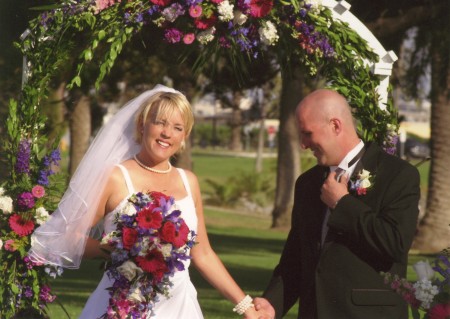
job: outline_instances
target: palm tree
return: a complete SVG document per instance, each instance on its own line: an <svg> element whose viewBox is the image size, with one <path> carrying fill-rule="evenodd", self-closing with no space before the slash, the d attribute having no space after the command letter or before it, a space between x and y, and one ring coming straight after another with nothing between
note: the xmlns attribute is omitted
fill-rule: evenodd
<svg viewBox="0 0 450 319"><path fill-rule="evenodd" d="M426 252L434 253L449 247L450 229L450 197L448 196L450 188L450 129L450 88L450 24L448 18L434 20L432 30L422 30L431 36L429 48L431 60L431 101L432 105L431 118L431 162L426 210L425 214L419 225L418 233L413 244L413 248ZM447 12L449 12L450 6L447 1Z"/></svg>

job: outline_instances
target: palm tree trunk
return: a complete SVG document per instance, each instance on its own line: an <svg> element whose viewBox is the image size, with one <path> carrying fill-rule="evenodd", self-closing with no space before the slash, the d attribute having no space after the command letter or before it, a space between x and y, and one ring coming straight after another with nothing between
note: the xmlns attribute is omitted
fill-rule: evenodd
<svg viewBox="0 0 450 319"><path fill-rule="evenodd" d="M279 139L278 148L278 160L275 201L272 213L272 228L288 226L290 222L290 215L293 204L293 198L295 181L301 170L299 150L299 140L296 123L295 110L298 104L303 97L304 85L305 81L299 67L295 67L290 72L282 74L282 90L280 104L280 118L278 138Z"/></svg>
<svg viewBox="0 0 450 319"><path fill-rule="evenodd" d="M70 151L69 174L72 176L82 159L88 148L91 134L91 123L90 100L88 96L79 91L74 93L74 104L70 116Z"/></svg>
<svg viewBox="0 0 450 319"><path fill-rule="evenodd" d="M242 93L239 91L235 91L232 102L232 113L230 122L231 132L231 137L229 147L230 150L235 151L242 151L243 148L242 143L241 135L242 123L242 111L240 108L240 104L242 97Z"/></svg>
<svg viewBox="0 0 450 319"><path fill-rule="evenodd" d="M438 32L433 33L434 39L431 44L432 70L432 77L431 100L432 105L431 118L431 155L432 159L430 168L429 183L426 212L423 218L420 222L417 235L413 244L413 248L422 252L435 253L449 247L450 229L450 198L449 194L450 186L450 130L448 129L450 126L450 68L448 58L450 54L448 44L448 42L442 41L443 35ZM440 30L448 30L448 28L443 28Z"/></svg>

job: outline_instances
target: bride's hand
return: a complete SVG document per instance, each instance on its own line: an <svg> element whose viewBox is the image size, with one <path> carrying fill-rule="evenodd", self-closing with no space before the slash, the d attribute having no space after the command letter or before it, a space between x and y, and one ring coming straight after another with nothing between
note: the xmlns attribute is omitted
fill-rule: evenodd
<svg viewBox="0 0 450 319"><path fill-rule="evenodd" d="M244 319L274 319L274 315L271 314L270 309L268 311L265 309L261 309L258 311L254 308L256 307L251 307L246 311L244 315ZM273 307L272 309L269 303L269 305L270 307L273 311Z"/></svg>
<svg viewBox="0 0 450 319"><path fill-rule="evenodd" d="M264 298L256 297L253 301L255 307L254 307L257 311L259 315L258 319L274 319L275 317L275 311L273 307L268 300Z"/></svg>

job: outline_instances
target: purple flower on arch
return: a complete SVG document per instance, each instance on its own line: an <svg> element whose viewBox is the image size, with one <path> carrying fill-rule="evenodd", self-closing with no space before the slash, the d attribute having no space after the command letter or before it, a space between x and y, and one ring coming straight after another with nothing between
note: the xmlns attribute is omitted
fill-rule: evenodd
<svg viewBox="0 0 450 319"><path fill-rule="evenodd" d="M22 174L29 174L30 170L30 163L31 147L31 143L27 140L21 140L19 144L17 156L17 160L15 165L15 169L17 173Z"/></svg>

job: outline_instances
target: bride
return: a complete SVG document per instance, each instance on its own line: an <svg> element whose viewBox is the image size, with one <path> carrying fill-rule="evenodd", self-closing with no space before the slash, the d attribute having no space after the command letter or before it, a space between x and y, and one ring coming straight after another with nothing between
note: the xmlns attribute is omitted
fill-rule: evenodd
<svg viewBox="0 0 450 319"><path fill-rule="evenodd" d="M270 316L257 312L253 306L252 299L242 291L232 278L210 245L205 225L201 196L197 179L192 172L173 167L170 162L170 158L182 149L191 131L194 120L190 105L184 95L173 89L158 84L154 89L145 92L125 105L102 129L93 142L74 175L56 211L51 215L51 219L35 231L32 238L31 258L38 262L69 268L78 268L82 258L109 257L104 249L113 249L88 236L92 227L102 220L105 234L115 230L113 214L122 208L131 194L138 192L157 191L173 197L189 229L195 231L197 244L190 250L191 260L184 261L185 270L176 272L171 279L172 285L169 291L169 298L160 295L153 309L155 319L199 319L203 317L197 298L197 294L189 276L188 268L191 261L205 279L225 297L236 305L232 310L248 318L270 318ZM105 272L96 290L92 293L79 318L86 319L100 318L106 313L110 296L107 289L114 283Z"/></svg>

